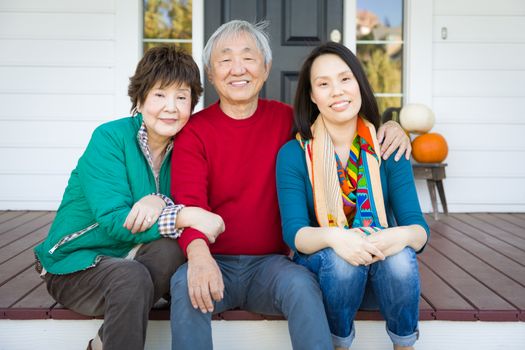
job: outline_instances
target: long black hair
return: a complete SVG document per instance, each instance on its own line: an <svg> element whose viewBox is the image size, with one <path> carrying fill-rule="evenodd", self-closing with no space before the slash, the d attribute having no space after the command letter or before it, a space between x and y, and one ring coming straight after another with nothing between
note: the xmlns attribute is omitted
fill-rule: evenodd
<svg viewBox="0 0 525 350"><path fill-rule="evenodd" d="M315 48L306 59L302 66L300 71L294 103L294 127L293 134L299 132L303 139L312 139L311 125L314 123L319 114L319 110L317 106L311 99L312 86L311 85L311 70L314 60L320 56L327 54L332 54L336 55L344 61L351 70L358 83L362 101L359 115L373 124L377 130L380 124L380 117L377 103L372 89L361 64L355 55L345 46L341 44L333 42L328 42Z"/></svg>

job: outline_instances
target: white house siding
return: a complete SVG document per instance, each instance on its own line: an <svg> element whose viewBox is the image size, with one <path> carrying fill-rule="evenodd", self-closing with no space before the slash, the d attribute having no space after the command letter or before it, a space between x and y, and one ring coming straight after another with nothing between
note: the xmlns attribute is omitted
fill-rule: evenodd
<svg viewBox="0 0 525 350"><path fill-rule="evenodd" d="M449 146L447 177L445 187L449 211L525 211L525 120L524 116L525 94L525 2L521 0L461 0L433 0L433 107L436 117L436 124L433 130L445 136ZM442 28L447 28L447 39L442 39ZM421 193L424 198L426 187Z"/></svg>
<svg viewBox="0 0 525 350"><path fill-rule="evenodd" d="M127 114L130 105L126 96L127 79L132 73L139 54L139 1L111 0L72 1L68 0L0 0L0 131L0 209L57 209L70 172L84 149L94 128L103 122Z"/></svg>
<svg viewBox="0 0 525 350"><path fill-rule="evenodd" d="M69 175L95 127L104 121L127 115L129 104L126 94L128 78L132 73L140 54L141 20L141 0L0 0L0 143L0 209L56 209ZM445 189L450 211L525 211L525 120L520 113L525 103L525 3L521 0L407 0L407 101L429 104L434 110L437 121L434 130L445 135L450 148ZM194 28L196 41L202 37L202 1L193 1L199 8ZM430 210L428 192L423 182L418 180L418 190L424 210ZM443 26L448 30L447 40L440 37Z"/></svg>

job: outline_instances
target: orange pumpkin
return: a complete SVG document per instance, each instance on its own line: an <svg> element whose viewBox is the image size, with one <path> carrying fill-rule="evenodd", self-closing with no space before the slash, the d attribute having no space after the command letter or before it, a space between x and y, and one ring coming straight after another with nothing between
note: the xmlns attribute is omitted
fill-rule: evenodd
<svg viewBox="0 0 525 350"><path fill-rule="evenodd" d="M414 159L418 162L423 163L439 163L443 161L447 157L448 151L448 146L443 136L437 133L427 133L417 136L412 142L412 155Z"/></svg>

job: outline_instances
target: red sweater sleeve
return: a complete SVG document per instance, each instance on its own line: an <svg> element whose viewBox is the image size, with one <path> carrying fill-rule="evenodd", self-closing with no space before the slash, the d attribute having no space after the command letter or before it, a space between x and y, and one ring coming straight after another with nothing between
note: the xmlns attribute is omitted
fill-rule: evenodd
<svg viewBox="0 0 525 350"><path fill-rule="evenodd" d="M172 152L171 175L171 194L176 203L183 204L187 206L195 206L206 210L210 210L207 190L208 168L204 146L197 134L189 124L174 138L174 147ZM195 239L203 239L208 245L209 243L205 235L201 232L192 228L186 228L179 239L179 243L185 254L188 245Z"/></svg>

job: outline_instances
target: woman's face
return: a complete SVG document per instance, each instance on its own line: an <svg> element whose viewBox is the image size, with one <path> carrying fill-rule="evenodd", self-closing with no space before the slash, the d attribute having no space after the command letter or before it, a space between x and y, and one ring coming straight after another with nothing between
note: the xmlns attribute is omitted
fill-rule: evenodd
<svg viewBox="0 0 525 350"><path fill-rule="evenodd" d="M191 114L191 88L186 84L180 84L176 83L166 87L161 88L158 82L148 93L143 104L138 107L138 111L142 113L144 122L146 126L149 139L154 140L161 141L169 139L178 133L186 124Z"/></svg>
<svg viewBox="0 0 525 350"><path fill-rule="evenodd" d="M339 125L347 123L356 117L361 107L362 101L358 83L348 65L338 56L334 54L325 54L316 58L312 65L310 75L310 80L312 88L310 96L312 101L316 104L326 121L332 124Z"/></svg>

